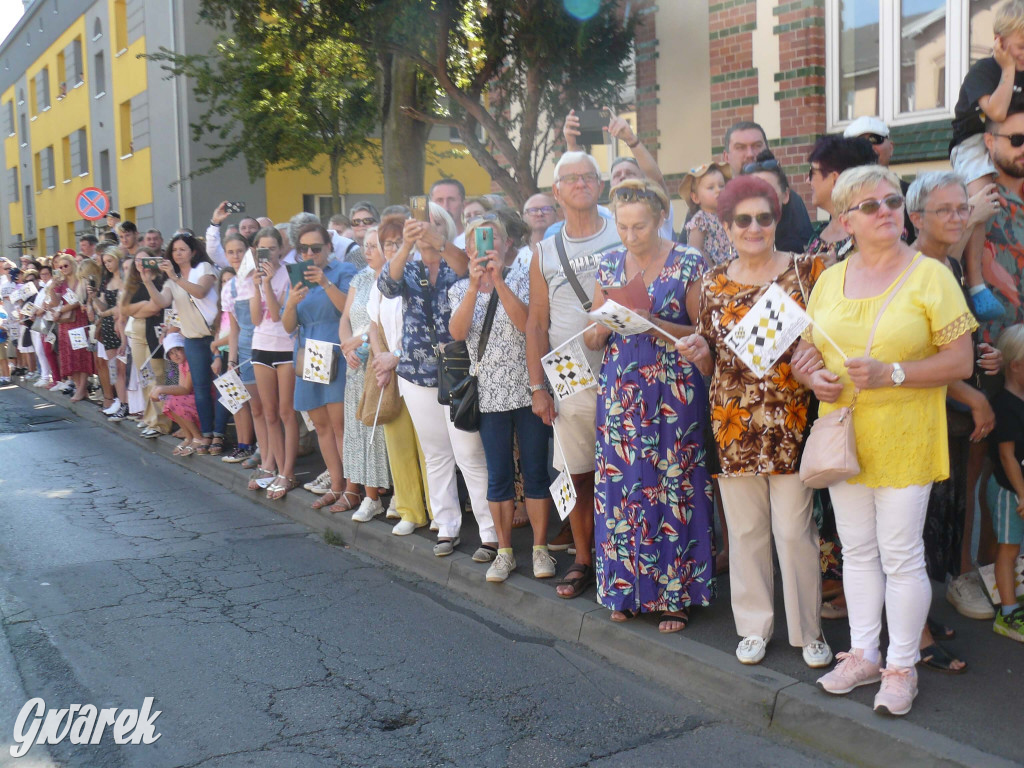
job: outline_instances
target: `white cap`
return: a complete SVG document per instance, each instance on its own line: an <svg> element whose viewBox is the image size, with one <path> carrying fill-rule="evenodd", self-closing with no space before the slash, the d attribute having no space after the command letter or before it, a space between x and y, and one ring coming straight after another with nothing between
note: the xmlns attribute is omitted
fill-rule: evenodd
<svg viewBox="0 0 1024 768"><path fill-rule="evenodd" d="M175 348L184 348L184 337L179 333L173 333L173 332L166 335L163 341L163 345L165 353L170 351Z"/></svg>
<svg viewBox="0 0 1024 768"><path fill-rule="evenodd" d="M888 137L890 132L888 127L884 121L877 117L871 116L863 116L856 119L845 128L843 136L847 138L853 138L869 134L876 134L884 137Z"/></svg>

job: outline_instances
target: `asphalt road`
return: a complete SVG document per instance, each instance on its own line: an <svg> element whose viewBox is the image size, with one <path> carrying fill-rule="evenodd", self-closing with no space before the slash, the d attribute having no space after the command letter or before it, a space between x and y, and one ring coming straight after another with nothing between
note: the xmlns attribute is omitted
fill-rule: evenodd
<svg viewBox="0 0 1024 768"><path fill-rule="evenodd" d="M0 764L90 766L201 766L215 768L234 766L598 766L817 766L826 759L770 740L576 647L557 641L360 554L330 545L307 530L190 473L132 449L127 442L17 388L0 388L0 605L4 618L0 644ZM107 734L99 744L35 747L19 761L8 755L18 710L34 695L44 698L49 709L91 703L99 707L141 707L145 697L154 696L160 739L150 745L116 745Z"/></svg>

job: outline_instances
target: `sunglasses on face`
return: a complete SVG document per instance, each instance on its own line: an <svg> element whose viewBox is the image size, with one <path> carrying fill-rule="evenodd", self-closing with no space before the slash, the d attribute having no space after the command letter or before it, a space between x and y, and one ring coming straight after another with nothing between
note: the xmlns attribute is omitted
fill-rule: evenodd
<svg viewBox="0 0 1024 768"><path fill-rule="evenodd" d="M888 137L873 133L868 133L861 136L866 139L873 145L880 145L885 142Z"/></svg>
<svg viewBox="0 0 1024 768"><path fill-rule="evenodd" d="M1010 134L1004 134L994 133L991 135L1004 138L1009 139L1010 145L1014 148L1019 148L1024 146L1024 134L1020 133Z"/></svg>
<svg viewBox="0 0 1024 768"><path fill-rule="evenodd" d="M317 243L315 244L299 244L296 249L301 253L310 252L315 255L319 255L322 251L325 244Z"/></svg>
<svg viewBox="0 0 1024 768"><path fill-rule="evenodd" d="M893 193L878 200L874 199L866 200L848 209L847 213L855 211L859 211L869 216L876 214L883 205L890 210L894 211L898 210L903 206L904 200L903 196L897 193Z"/></svg>
<svg viewBox="0 0 1024 768"><path fill-rule="evenodd" d="M765 171L774 171L781 167L777 159L771 158L759 162L755 161L744 165L741 170L741 174L750 174Z"/></svg>
<svg viewBox="0 0 1024 768"><path fill-rule="evenodd" d="M739 229L745 229L751 226L754 221L763 229L770 227L775 223L775 215L770 212L765 212L754 215L748 214L739 214L734 217L733 222Z"/></svg>
<svg viewBox="0 0 1024 768"><path fill-rule="evenodd" d="M366 217L364 218L355 218L351 220L352 224L355 226L370 226L376 223L375 219L371 217Z"/></svg>

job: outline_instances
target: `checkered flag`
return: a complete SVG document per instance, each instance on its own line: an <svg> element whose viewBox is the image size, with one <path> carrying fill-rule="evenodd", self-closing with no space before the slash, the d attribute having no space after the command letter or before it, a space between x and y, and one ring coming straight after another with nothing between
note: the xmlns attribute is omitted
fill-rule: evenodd
<svg viewBox="0 0 1024 768"><path fill-rule="evenodd" d="M542 364L556 398L560 401L597 385L597 380L589 364L578 339L573 339L550 352L542 358Z"/></svg>
<svg viewBox="0 0 1024 768"><path fill-rule="evenodd" d="M772 283L761 298L736 325L725 339L727 346L758 376L763 378L800 335L810 322L809 316L778 284Z"/></svg>

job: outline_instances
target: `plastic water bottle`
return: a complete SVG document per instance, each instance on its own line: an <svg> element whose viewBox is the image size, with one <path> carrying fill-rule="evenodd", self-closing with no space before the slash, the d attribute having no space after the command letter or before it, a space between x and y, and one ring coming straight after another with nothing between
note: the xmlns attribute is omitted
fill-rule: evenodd
<svg viewBox="0 0 1024 768"><path fill-rule="evenodd" d="M356 354L363 363L367 362L370 352L370 347L369 343L364 341L356 350Z"/></svg>

